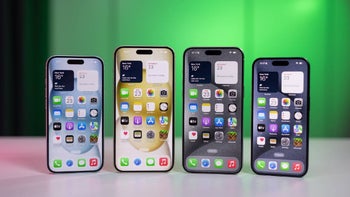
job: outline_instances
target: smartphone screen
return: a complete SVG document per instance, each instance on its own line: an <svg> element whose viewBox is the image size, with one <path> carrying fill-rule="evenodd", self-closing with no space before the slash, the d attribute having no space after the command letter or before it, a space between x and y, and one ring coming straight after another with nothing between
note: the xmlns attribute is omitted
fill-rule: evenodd
<svg viewBox="0 0 350 197"><path fill-rule="evenodd" d="M53 172L97 171L102 168L103 162L103 64L102 60L96 57L53 56L47 61L46 70L46 116L47 148L48 159L47 160L48 169Z"/></svg>
<svg viewBox="0 0 350 197"><path fill-rule="evenodd" d="M189 172L235 173L239 172L242 166L242 136L243 76L243 54L241 50L232 47L230 48L190 48L185 51L184 55L183 112L184 110L183 129L183 165L185 170Z"/></svg>
<svg viewBox="0 0 350 197"><path fill-rule="evenodd" d="M308 154L309 118L308 114L309 110L309 64L304 58L261 58L254 61L253 65L252 120L251 164L254 171L259 174L298 176L302 176L306 174L308 167Z"/></svg>
<svg viewBox="0 0 350 197"><path fill-rule="evenodd" d="M164 47L119 47L115 53L115 140L114 146L115 152L115 167L120 171L168 171L173 167L174 122L174 104L173 100L174 84L174 53L170 48Z"/></svg>

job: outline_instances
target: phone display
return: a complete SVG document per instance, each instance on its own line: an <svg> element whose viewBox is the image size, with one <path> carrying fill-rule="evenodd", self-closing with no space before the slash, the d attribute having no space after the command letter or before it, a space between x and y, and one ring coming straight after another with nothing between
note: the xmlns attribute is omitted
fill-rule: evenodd
<svg viewBox="0 0 350 197"><path fill-rule="evenodd" d="M308 169L308 147L309 125L309 64L304 58L261 58L256 60L253 64L252 117L251 163L253 171L259 174L297 176L301 176L305 175Z"/></svg>
<svg viewBox="0 0 350 197"><path fill-rule="evenodd" d="M183 126L183 165L185 170L189 172L230 173L238 173L242 166L242 131L243 81L243 54L240 49L231 47L225 48L190 48L185 51L184 57L183 108L184 113Z"/></svg>
<svg viewBox="0 0 350 197"><path fill-rule="evenodd" d="M115 167L120 171L168 171L173 167L174 123L174 103L173 99L174 85L174 53L170 48L164 47L119 47L115 53L115 140L114 146L115 154Z"/></svg>
<svg viewBox="0 0 350 197"><path fill-rule="evenodd" d="M97 171L102 168L103 162L103 64L102 60L96 57L53 56L47 61L46 70L46 122L47 144L47 161L48 169L53 172Z"/></svg>

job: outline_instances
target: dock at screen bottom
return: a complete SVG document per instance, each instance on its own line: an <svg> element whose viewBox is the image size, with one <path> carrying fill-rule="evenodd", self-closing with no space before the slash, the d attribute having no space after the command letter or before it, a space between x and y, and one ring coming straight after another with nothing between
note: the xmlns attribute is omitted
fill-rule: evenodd
<svg viewBox="0 0 350 197"><path fill-rule="evenodd" d="M257 171L271 173L269 172L288 173L303 173L305 168L304 163L300 161L294 160L289 160L271 159L258 159L254 161L255 168Z"/></svg>
<svg viewBox="0 0 350 197"><path fill-rule="evenodd" d="M220 170L227 171L235 171L239 169L240 169L240 163L239 163L237 158L233 157L217 157L209 156L211 157L195 156L191 156L186 158L186 165L189 170L200 171L216 171Z"/></svg>

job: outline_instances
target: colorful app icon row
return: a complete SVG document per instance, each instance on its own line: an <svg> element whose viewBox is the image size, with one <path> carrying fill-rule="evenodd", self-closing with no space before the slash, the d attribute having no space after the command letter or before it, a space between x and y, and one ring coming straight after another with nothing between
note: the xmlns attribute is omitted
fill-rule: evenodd
<svg viewBox="0 0 350 197"><path fill-rule="evenodd" d="M273 133L278 134L276 133L281 132L281 134L287 135L291 133L291 129L289 124L281 124L279 128L278 124L273 123L268 125L268 129L266 129L266 125L264 124L258 124L257 127L257 131L260 132L264 132L267 130L270 132L268 133ZM293 126L293 130L294 134L299 135L301 135L303 132L303 126L299 124L297 124Z"/></svg>
<svg viewBox="0 0 350 197"><path fill-rule="evenodd" d="M266 107L267 103L267 99L264 97L258 97L257 100L258 107ZM287 107L291 106L291 99L289 98L282 98L280 102L281 102L280 105L284 107ZM277 107L279 104L278 98L269 98L269 106L273 107ZM303 105L303 99L301 98L295 98L294 101L294 106L297 107L302 107Z"/></svg>
<svg viewBox="0 0 350 197"><path fill-rule="evenodd" d="M169 164L169 159L166 157L160 157L158 160L158 162L156 162L156 158L152 157L147 158L144 160L140 159L142 158L137 158L131 159L127 157L122 157L119 159L120 165L121 166L126 167L130 165L137 166L146 166L150 167L157 166L168 166ZM132 165L131 163L132 161Z"/></svg>
<svg viewBox="0 0 350 197"><path fill-rule="evenodd" d="M237 168L237 161L232 159L228 159L225 163L223 159L219 158L212 159L212 160L208 158L196 159L198 158L188 158L187 161L187 167L191 168L195 168L199 167L204 168L210 168L212 165L214 168L218 168L218 169L226 167L227 168L233 169ZM199 162L200 160L200 164Z"/></svg>
<svg viewBox="0 0 350 197"><path fill-rule="evenodd" d="M225 119L222 117L213 117L215 118L207 117L202 117L201 120L202 126L205 127L209 127L212 125L212 121L213 119L214 126L217 127L224 127L225 123ZM230 117L228 118L227 119L227 126L232 127L236 127L238 123L237 120L238 119L234 117ZM198 124L198 118L196 117L190 117L189 120L189 125L190 125L194 126Z"/></svg>
<svg viewBox="0 0 350 197"><path fill-rule="evenodd" d="M291 115L290 111L282 111L281 114L281 120L289 121L291 119ZM260 120L265 120L267 115L265 110L258 110L257 115L257 119ZM269 112L269 119L272 120L277 120L279 115L277 110L272 110L270 111ZM300 121L302 119L303 115L301 112L298 111L294 113L294 119L298 121Z"/></svg>
<svg viewBox="0 0 350 197"><path fill-rule="evenodd" d="M77 137L77 141L74 136L75 135L65 135L64 138L64 142L68 144L71 144L75 142L80 143L86 143L87 141L86 136L84 135L78 135ZM54 135L52 141L53 139L53 144L61 144L63 140L61 135ZM98 136L95 134L91 134L89 137L89 142L94 144L98 142Z"/></svg>
<svg viewBox="0 0 350 197"><path fill-rule="evenodd" d="M67 108L64 110L65 116L65 117L72 118L75 116L75 112L73 108ZM87 110L85 109L78 109L76 113L76 116L80 118L85 118L87 115ZM53 112L53 118L58 118L62 117L63 113L61 109L54 109ZM98 109L89 109L89 115L91 118L95 118L98 117L99 111L98 113Z"/></svg>
<svg viewBox="0 0 350 197"><path fill-rule="evenodd" d="M141 138L153 139L157 136L156 135L155 131L151 130L147 130L149 131L145 132L146 136L143 136L143 134L142 130L135 130L130 134L130 131L128 130L121 130L120 133L120 139L121 139L125 140L130 138L130 136L131 134L134 140L135 139L143 139ZM158 133L159 139L164 140L166 140L168 137L168 130L160 130Z"/></svg>
<svg viewBox="0 0 350 197"><path fill-rule="evenodd" d="M61 105L63 101L62 98L63 100L62 96L54 96L53 95L52 100L53 105ZM70 105L74 104L75 100L74 96L65 96L65 104ZM85 96L78 96L77 99L77 103L80 104L86 104L87 100ZM98 99L96 98L98 97L91 97L90 100L90 104L97 104Z"/></svg>
<svg viewBox="0 0 350 197"><path fill-rule="evenodd" d="M65 166L68 167L75 167L73 166L82 167L88 167L86 166L94 167L98 166L98 164L99 162L97 158L92 158L88 159L88 163L89 162L87 165L87 160L83 158L79 159L76 159L78 160L74 161L70 159L65 161ZM62 159L55 159L53 162L53 167L56 168L62 168L64 164Z"/></svg>
<svg viewBox="0 0 350 197"><path fill-rule="evenodd" d="M87 128L86 122L78 122L76 125L76 129L82 131L86 130ZM70 131L74 130L75 128L75 123L73 122L66 122L65 125L65 130ZM89 125L90 130L93 131L97 131L99 128L99 123L97 122L90 122ZM60 122L54 122L53 125L53 130L56 131L62 130L62 123Z"/></svg>
<svg viewBox="0 0 350 197"><path fill-rule="evenodd" d="M277 170L283 171L302 172L303 170L303 165L301 162L297 162L279 161L271 161L257 160L256 163L256 168L260 170L264 170L279 171Z"/></svg>
<svg viewBox="0 0 350 197"><path fill-rule="evenodd" d="M226 139L229 141L236 141L238 133L235 131L228 131L226 134ZM222 131L215 131L214 134L214 139L217 141L223 141L225 138L225 133ZM213 138L211 133L208 131L205 131L201 132L201 139L205 141L210 140ZM196 131L189 131L188 134L188 139L192 141L197 140L198 138L198 132Z"/></svg>
<svg viewBox="0 0 350 197"><path fill-rule="evenodd" d="M202 103L201 107L201 111L205 113L207 113L211 112L212 104L210 103ZM225 107L223 103L216 103L214 106L214 110L216 113L220 113L224 112L225 108L224 110ZM189 104L188 108L191 113L195 113L198 112L199 108L198 110L199 107L197 103L189 103ZM237 107L236 104L232 103L230 104L228 104L227 108L228 112L233 113L237 111Z"/></svg>
<svg viewBox="0 0 350 197"><path fill-rule="evenodd" d="M148 112L152 112L156 110L156 106L155 102L148 102L145 104L146 108L147 113ZM123 112L128 112L130 108L130 106L129 102L121 102L120 105L120 111ZM143 104L140 102L134 102L133 107L133 111L137 112L141 112L143 109ZM160 102L158 106L160 111L168 111L168 103L166 102Z"/></svg>
<svg viewBox="0 0 350 197"><path fill-rule="evenodd" d="M201 97L204 99L208 99L212 97L211 93L212 95L211 89L202 89L201 92ZM189 98L192 99L197 99L199 97L198 94L198 89L189 89ZM214 97L219 99L224 98L224 90L222 89L215 89L214 92ZM235 89L229 89L227 94L228 98L237 98L237 90Z"/></svg>
<svg viewBox="0 0 350 197"><path fill-rule="evenodd" d="M282 137L280 140L280 145L283 147L289 147L291 144L291 139L288 137ZM298 138L293 138L293 146L296 147L302 147L303 143L303 142L302 138L296 137ZM262 136L258 136L257 139L257 145L260 146L264 146L267 142L266 143L267 139L266 138ZM278 145L278 138L274 137L269 137L268 140L270 145Z"/></svg>
<svg viewBox="0 0 350 197"><path fill-rule="evenodd" d="M148 125L154 125L156 123L156 119L155 116L146 116L145 121L144 121L142 116L134 116L133 119L133 124L136 125L141 125L145 123ZM160 116L158 119L159 123L161 126L165 126L169 124L169 120L168 116ZM129 123L129 117L127 116L121 116L120 121L121 125L128 125Z"/></svg>
<svg viewBox="0 0 350 197"><path fill-rule="evenodd" d="M140 89L142 88L134 88L133 91L133 97L138 98L139 98L143 96L143 91L145 91L147 97L155 97L156 93L156 89L154 88L148 88L145 90ZM128 88L121 88L120 91L120 97L123 98L128 98L131 90ZM159 91L159 96L164 98L168 97L168 90L166 89L162 89L160 90Z"/></svg>

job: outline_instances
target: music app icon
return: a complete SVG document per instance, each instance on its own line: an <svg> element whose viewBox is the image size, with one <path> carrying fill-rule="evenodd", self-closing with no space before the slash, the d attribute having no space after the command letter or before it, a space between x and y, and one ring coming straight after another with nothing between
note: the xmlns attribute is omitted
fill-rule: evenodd
<svg viewBox="0 0 350 197"><path fill-rule="evenodd" d="M160 158L159 159L159 166L167 166L168 164L168 158L162 157Z"/></svg>
<svg viewBox="0 0 350 197"><path fill-rule="evenodd" d="M97 158L91 158L89 161L90 166L92 166L93 167L98 165L98 161Z"/></svg>
<svg viewBox="0 0 350 197"><path fill-rule="evenodd" d="M302 163L300 162L293 162L292 167L293 171L297 172L301 172L302 170Z"/></svg>
<svg viewBox="0 0 350 197"><path fill-rule="evenodd" d="M227 167L230 168L236 168L236 161L234 160L228 160L227 163Z"/></svg>

